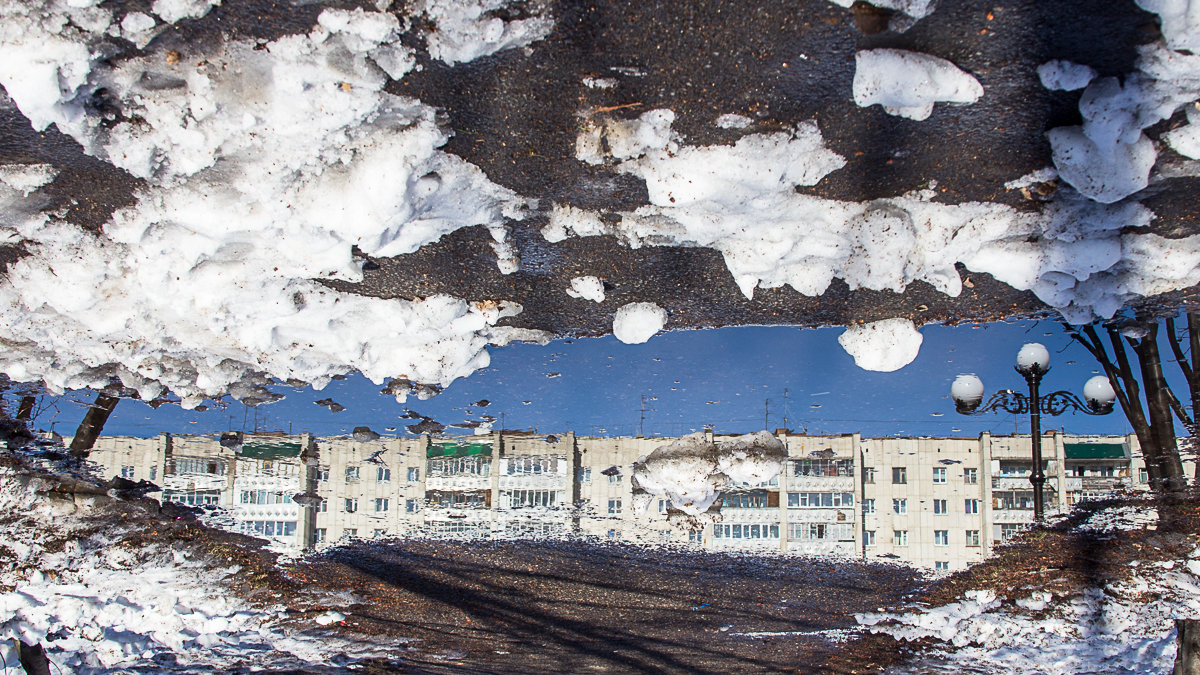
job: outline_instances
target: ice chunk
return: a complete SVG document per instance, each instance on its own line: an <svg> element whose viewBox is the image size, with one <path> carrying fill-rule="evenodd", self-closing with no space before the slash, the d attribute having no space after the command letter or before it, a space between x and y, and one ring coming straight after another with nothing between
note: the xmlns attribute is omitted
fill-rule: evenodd
<svg viewBox="0 0 1200 675"><path fill-rule="evenodd" d="M554 21L545 8L534 3L520 3L528 9L540 9L528 18L506 21L496 14L518 4L512 0L422 0L414 8L437 28L428 32L426 38L429 54L434 58L450 64L463 63L507 49L526 45L543 38L553 29Z"/></svg>
<svg viewBox="0 0 1200 675"><path fill-rule="evenodd" d="M1006 190L1018 189L1052 181L1058 178L1058 172L1052 167L1046 167L1025 175L1017 179L1005 183L1004 186Z"/></svg>
<svg viewBox="0 0 1200 675"><path fill-rule="evenodd" d="M639 344L647 341L663 328L667 319L666 311L654 303L640 302L626 304L617 310L613 322L613 333L618 340L627 344Z"/></svg>
<svg viewBox="0 0 1200 675"><path fill-rule="evenodd" d="M581 132L576 142L576 158L591 164L602 164L608 156L620 160L638 157L655 150L675 150L678 145L678 136L670 129L675 117L673 110L657 109L646 112L632 120L604 120L600 122L590 122Z"/></svg>
<svg viewBox="0 0 1200 675"><path fill-rule="evenodd" d="M895 318L849 327L838 339L839 344L854 358L856 365L863 369L881 372L890 372L900 369L913 361L918 354L923 337L914 324L908 319Z"/></svg>
<svg viewBox="0 0 1200 675"><path fill-rule="evenodd" d="M753 120L745 116L733 113L727 113L719 116L716 121L717 126L724 129L741 129L747 127L754 122Z"/></svg>
<svg viewBox="0 0 1200 675"><path fill-rule="evenodd" d="M1098 143L1088 136L1083 126L1053 128L1046 133L1051 147L1053 160L1061 178L1082 194L1101 203L1113 203L1147 187L1150 172L1157 158L1153 142L1140 133L1132 143L1113 138L1104 144Z"/></svg>
<svg viewBox="0 0 1200 675"><path fill-rule="evenodd" d="M612 228L604 223L598 214L567 205L554 204L552 208L548 224L540 232L546 240L552 243L559 242L570 236L587 237L612 233Z"/></svg>
<svg viewBox="0 0 1200 675"><path fill-rule="evenodd" d="M1166 133L1163 137L1171 148L1180 154L1192 159L1200 159L1200 104L1194 103L1186 107L1186 114L1189 123Z"/></svg>
<svg viewBox="0 0 1200 675"><path fill-rule="evenodd" d="M861 108L880 103L888 113L920 121L930 117L935 102L973 103L983 96L983 89L979 82L947 60L924 54L894 49L876 49L857 52L853 91L855 103Z"/></svg>
<svg viewBox="0 0 1200 675"><path fill-rule="evenodd" d="M1097 76L1097 72L1089 66L1064 60L1053 60L1038 66L1037 73L1042 84L1046 89L1071 91L1084 88Z"/></svg>
<svg viewBox="0 0 1200 675"><path fill-rule="evenodd" d="M221 0L154 0L151 11L167 23L174 23L180 20L190 18L200 18L204 16L215 6L221 4Z"/></svg>
<svg viewBox="0 0 1200 675"><path fill-rule="evenodd" d="M879 8L896 10L915 19L921 19L930 14L935 8L937 0L870 0L866 3ZM853 5L855 0L829 0L833 3L845 8L849 8Z"/></svg>
<svg viewBox="0 0 1200 675"><path fill-rule="evenodd" d="M1200 0L1135 0L1137 5L1147 11L1158 14L1163 36L1168 46L1174 50L1200 52Z"/></svg>
<svg viewBox="0 0 1200 675"><path fill-rule="evenodd" d="M635 493L667 496L674 508L692 516L698 516L709 510L719 496L719 492L731 482L758 485L781 473L787 454L782 442L765 430L715 444L709 441L700 433L686 435L670 444L656 448L653 452L634 463L632 481Z"/></svg>
<svg viewBox="0 0 1200 675"><path fill-rule="evenodd" d="M50 164L30 164L28 165L6 165L0 166L0 182L12 189L20 192L25 196L50 183L57 175L57 170Z"/></svg>
<svg viewBox="0 0 1200 675"><path fill-rule="evenodd" d="M601 304L605 298L604 286L602 281L596 276L583 276L572 278L570 287L566 292L569 296L593 301Z"/></svg>

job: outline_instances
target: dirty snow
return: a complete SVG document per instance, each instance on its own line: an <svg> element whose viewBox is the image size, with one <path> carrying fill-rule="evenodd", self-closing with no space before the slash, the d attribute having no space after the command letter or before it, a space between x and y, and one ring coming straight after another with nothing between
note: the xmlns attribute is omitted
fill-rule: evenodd
<svg viewBox="0 0 1200 675"><path fill-rule="evenodd" d="M1156 529L1159 517L1157 511L1154 507L1140 506L1124 506L1096 512L1080 525L1079 529L1092 532L1111 533L1129 530Z"/></svg>
<svg viewBox="0 0 1200 675"><path fill-rule="evenodd" d="M591 164L602 164L608 156L620 160L641 156L652 151L676 151L680 138L670 129L676 115L670 110L656 109L647 112L632 120L608 119L597 121L588 121L576 141L576 158Z"/></svg>
<svg viewBox="0 0 1200 675"><path fill-rule="evenodd" d="M1185 566L1170 561L1140 566L1131 580L1092 588L1064 597L1053 597L1041 590L1010 599L988 590L967 591L960 601L939 607L894 614L866 614L855 617L874 632L887 633L903 641L933 638L953 646L952 650L931 652L898 671L916 673L943 672L1003 672L1021 675L1039 673L1138 673L1171 671L1176 648L1173 619L1200 615L1200 581L1190 559Z"/></svg>
<svg viewBox="0 0 1200 675"><path fill-rule="evenodd" d="M16 263L0 287L0 317L13 343L0 359L0 369L19 381L42 379L52 391L105 385L113 374L147 399L172 390L190 407L206 396L258 386L268 378L305 380L320 388L333 376L356 369L379 384L391 376L443 386L487 364L485 346L512 338L492 331L499 319L520 309L490 299L475 305L446 295L413 301L371 299L330 290L311 279L362 280L361 262L350 248L381 257L406 253L464 226L488 228L502 273L520 266L507 235L506 219L523 217L526 201L489 181L475 166L437 149L447 139L429 106L383 92L388 77L401 77L415 62L412 51L398 43L399 20L388 13L326 10L310 33L281 38L259 50L253 42L232 40L173 62L158 53L111 63L102 59L104 36L72 22L77 10L53 3L44 15L20 2L0 6L0 81L38 129L54 124L95 155L147 180L136 205L117 212L100 234L42 217L4 223L11 239L24 239L31 255ZM101 85L130 120L108 125L83 101ZM6 185L22 170L8 166Z"/></svg>
<svg viewBox="0 0 1200 675"><path fill-rule="evenodd" d="M611 233L611 229L603 221L598 214L568 205L554 204L551 211L548 224L541 230L541 234L548 242L555 243L563 240L571 236L581 237L596 236Z"/></svg>
<svg viewBox="0 0 1200 675"><path fill-rule="evenodd" d="M646 342L663 328L667 319L667 312L654 303L646 302L638 302L624 305L616 311L613 321L613 334L619 340L627 344L640 344Z"/></svg>
<svg viewBox="0 0 1200 675"><path fill-rule="evenodd" d="M1195 0L1135 0L1136 4L1144 10L1157 14L1163 36L1168 46L1174 50L1200 52L1200 3Z"/></svg>
<svg viewBox="0 0 1200 675"><path fill-rule="evenodd" d="M222 0L154 0L151 7L151 11L164 21L168 23L174 23L183 19L204 17L215 6L220 5Z"/></svg>
<svg viewBox="0 0 1200 675"><path fill-rule="evenodd" d="M1042 84L1046 89L1055 90L1071 91L1084 88L1097 76L1097 72L1089 66L1064 60L1053 60L1038 66L1037 73Z"/></svg>
<svg viewBox="0 0 1200 675"><path fill-rule="evenodd" d="M869 0L868 4L879 8L896 10L915 19L921 19L933 12L938 0ZM855 0L829 0L837 5L846 8L850 8Z"/></svg>
<svg viewBox="0 0 1200 675"><path fill-rule="evenodd" d="M599 277L593 276L583 276L572 278L570 287L565 291L569 296L593 301L597 303L603 303L605 296L603 281Z"/></svg>
<svg viewBox="0 0 1200 675"><path fill-rule="evenodd" d="M845 351L853 357L857 366L866 370L882 372L891 372L906 366L916 358L923 340L923 336L909 319L895 318L849 327L839 336L838 341Z"/></svg>
<svg viewBox="0 0 1200 675"><path fill-rule="evenodd" d="M95 528L93 508L103 508L106 497L49 498L36 492L52 485L6 469L0 476L0 508L20 522L0 533L0 544L15 557L0 575L0 587L13 589L0 592L0 652L5 668L21 670L13 640L44 644L55 672L126 672L137 665L174 663L174 668L230 670L251 659L257 663L304 669L305 664L322 666L344 654L352 658L387 657L403 649L402 644L365 644L334 636L301 634L284 628L285 608L277 605L252 605L224 589L224 580L239 571L237 566L220 567L191 556L188 552L160 547L112 546L125 532L119 521L106 528Z"/></svg>
<svg viewBox="0 0 1200 675"><path fill-rule="evenodd" d="M1058 172L1052 167L1045 167L1045 168L1034 171L1019 178L1005 183L1004 186L1006 190L1020 189L1055 180L1058 178Z"/></svg>
<svg viewBox="0 0 1200 675"><path fill-rule="evenodd" d="M643 513L649 505L653 496L667 496L674 508L690 516L699 516L707 512L727 485L745 483L756 485L772 478L782 470L787 454L782 442L765 430L713 444L701 433L686 435L668 445L661 446L633 464L633 479L635 502Z"/></svg>
<svg viewBox="0 0 1200 675"><path fill-rule="evenodd" d="M754 122L751 118L741 115L733 113L727 113L719 116L716 121L716 125L720 128L725 129L742 129L747 127Z"/></svg>
<svg viewBox="0 0 1200 675"><path fill-rule="evenodd" d="M921 121L931 116L935 102L966 104L975 102L983 96L983 88L975 78L961 70L949 61L931 55L894 49L875 49L856 52L856 68L852 87L855 104L863 108L879 103L890 114Z"/></svg>
<svg viewBox="0 0 1200 675"><path fill-rule="evenodd" d="M432 57L451 65L467 62L511 48L526 46L545 37L553 29L554 21L544 4L539 2L518 3L513 0L423 0L414 7L414 12L422 14L436 29L426 33L428 51ZM522 6L530 14L528 18L506 21L496 14Z"/></svg>
<svg viewBox="0 0 1200 675"><path fill-rule="evenodd" d="M1185 108L1188 124L1179 127L1164 134L1163 138L1174 151L1191 159L1200 159L1200 108L1196 102Z"/></svg>

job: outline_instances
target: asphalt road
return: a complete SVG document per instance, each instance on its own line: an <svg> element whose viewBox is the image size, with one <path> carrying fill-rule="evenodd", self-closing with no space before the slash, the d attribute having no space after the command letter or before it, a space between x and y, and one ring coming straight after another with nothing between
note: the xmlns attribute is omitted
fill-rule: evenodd
<svg viewBox="0 0 1200 675"><path fill-rule="evenodd" d="M721 113L738 112L757 119L749 131L767 131L816 119L829 146L847 158L849 164L806 192L830 198L864 200L899 195L936 181L945 203L984 199L1033 209L1038 206L1002 183L1050 164L1045 129L1078 122L1078 92L1047 92L1037 80L1036 66L1061 57L1090 65L1105 76L1131 72L1138 46L1159 36L1154 18L1129 0L1098 3L1085 0L992 2L981 0L949 2L902 34L887 29L887 15L863 5L848 11L825 0L677 1L552 1L556 29L543 41L452 67L421 57L421 68L388 88L440 108L454 134L445 149L481 167L492 180L540 202L540 210L512 228L523 269L505 277L496 268L488 234L480 228L461 230L413 254L370 261L364 283L332 283L341 290L383 297L414 298L442 292L472 299L510 299L526 307L511 323L567 336L608 333L613 311L628 301L652 301L669 310L672 329L747 324L827 325L901 316L924 322L980 321L1039 314L1047 309L1032 295L959 268L972 283L959 298L949 298L918 281L904 293L851 291L839 280L820 298L805 297L788 288L758 290L752 302L741 295L717 251L664 246L631 250L608 236L547 243L539 233L553 202L604 211L627 210L646 203L645 187L635 178L576 161L573 150L581 110L621 106L608 114L632 118L654 108L670 108L678 115L674 127L689 144L731 143L740 134L712 124ZM971 106L938 106L929 120L918 122L887 115L878 106L860 110L850 99L856 49L900 47L947 58L980 79L988 95ZM139 181L82 154L75 142L54 131L35 135L15 109L0 105L0 162L50 162L63 170L49 197L81 225L100 228L114 209L131 202ZM250 0L225 3L200 20L182 22L146 47L151 52L238 38L265 40L311 28L322 6L354 3L299 4ZM1183 237L1200 232L1198 179L1182 176L1158 181L1147 191L1145 202L1158 216L1150 229L1167 237ZM605 278L609 300L602 305L568 298L563 292L572 277L591 274ZM1156 300L1165 307L1196 302L1197 288ZM614 77L619 83L611 89L590 89L581 82L587 76ZM126 11L147 8L144 0L108 3ZM1181 122L1183 114L1148 131L1152 137ZM1179 163L1179 157L1164 149L1161 164ZM415 28L403 38L416 47L422 44ZM613 68L635 69L639 74L621 74Z"/></svg>

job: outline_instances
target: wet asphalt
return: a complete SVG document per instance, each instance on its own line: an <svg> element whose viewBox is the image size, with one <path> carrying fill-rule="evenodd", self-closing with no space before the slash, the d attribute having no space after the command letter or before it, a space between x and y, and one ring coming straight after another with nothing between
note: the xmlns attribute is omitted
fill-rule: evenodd
<svg viewBox="0 0 1200 675"><path fill-rule="evenodd" d="M901 316L923 323L992 320L1045 313L1046 309L1034 296L960 268L969 285L959 298L949 298L918 281L904 293L851 291L838 279L821 298L804 297L789 288L757 290L753 301L743 298L717 252L702 248L652 247L631 250L608 236L547 243L538 232L554 202L611 213L647 203L641 180L575 160L574 143L583 113L606 108L610 116L631 118L656 108L671 108L677 115L674 127L690 145L733 143L739 136L816 120L829 147L847 158L848 165L804 192L829 198L863 200L899 195L935 182L942 202L986 200L1034 210L1038 205L1002 183L1050 164L1046 129L1078 122L1078 92L1049 92L1037 81L1036 66L1059 57L1090 65L1105 76L1133 71L1138 45L1158 38L1157 24L1131 1L947 2L903 33L888 29L889 15L861 4L849 11L824 0L759 0L740 2L643 0L638 2L551 2L556 28L546 40L452 67L420 57L421 68L387 89L438 107L454 134L444 149L480 166L490 179L540 203L539 210L512 226L523 269L508 276L498 273L488 234L481 228L462 229L410 255L369 260L364 283L330 283L341 290L382 297L415 298L444 292L474 300L505 299L519 301L526 310L508 322L565 337L608 333L614 310L626 302L653 301L669 310L669 329L754 324L828 325ZM979 79L987 93L970 106L938 105L929 120L917 122L854 106L851 95L855 50L881 47L908 49L947 58ZM82 154L75 142L52 130L37 135L11 106L0 106L0 162L51 162L63 171L48 193L79 225L101 228L113 209L132 203L139 181ZM227 2L200 20L183 22L148 45L147 50L201 50L222 39L244 38L264 41L311 28L322 7L357 3ZM1150 230L1172 238L1200 232L1198 182L1183 170L1149 188L1144 202L1158 215ZM565 296L572 276L595 275L605 279L608 300L601 305ZM746 131L719 130L713 122L722 113L740 113L756 120ZM1196 302L1196 288L1158 299L1162 306ZM608 90L587 88L583 77L612 77L618 84ZM123 12L144 9L149 2L109 2ZM1152 137L1182 122L1182 114L1149 130ZM1182 158L1163 148L1160 164L1180 163ZM403 39L420 48L418 24ZM505 14L520 17L523 4Z"/></svg>

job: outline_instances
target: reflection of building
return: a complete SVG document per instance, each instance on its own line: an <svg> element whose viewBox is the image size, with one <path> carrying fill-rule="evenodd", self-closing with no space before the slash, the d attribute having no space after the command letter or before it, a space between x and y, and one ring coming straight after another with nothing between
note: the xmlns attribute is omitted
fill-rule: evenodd
<svg viewBox="0 0 1200 675"><path fill-rule="evenodd" d="M781 474L760 485L732 485L722 493L720 518L696 533L675 529L667 523L668 502L655 498L645 514L633 513L631 464L674 438L598 438L508 432L462 438L385 438L364 442L296 436L247 435L234 451L212 438L160 436L154 439L102 438L92 457L112 474L158 482L164 500L222 507L231 528L269 538L278 548L295 550L348 537L553 537L583 535L633 542L682 544L714 550L894 559L937 570L957 570L987 557L993 548L1033 521L1028 436L862 439L858 435L810 436L778 431L789 455ZM1144 490L1147 480L1135 437L1079 437L1050 433L1043 440L1048 513L1123 488ZM292 497L305 492L314 495L312 508L301 507Z"/></svg>

